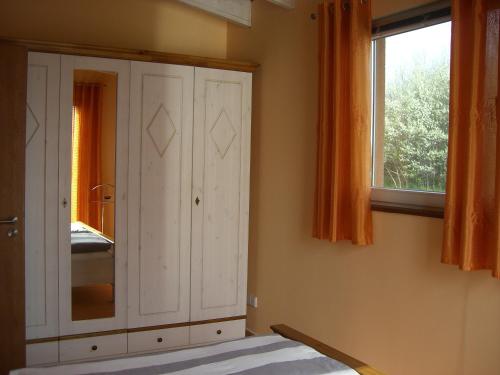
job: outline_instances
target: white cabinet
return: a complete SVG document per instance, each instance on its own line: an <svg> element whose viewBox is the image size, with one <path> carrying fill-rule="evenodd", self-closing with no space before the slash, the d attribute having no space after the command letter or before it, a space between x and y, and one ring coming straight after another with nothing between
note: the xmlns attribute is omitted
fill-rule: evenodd
<svg viewBox="0 0 500 375"><path fill-rule="evenodd" d="M31 363L77 360L122 354L128 352L150 351L243 337L245 328L248 232L251 104L251 74L186 66L64 55L29 53L26 155L26 339L50 339L29 342L28 355ZM115 143L107 143L108 149L102 148L102 138L109 135L103 127L99 128L101 153L109 154L115 170L111 180L84 191L107 185L113 187L112 211L114 215L110 235L104 222L104 210L100 210L101 226L84 225L72 216L71 207L76 181L84 173L72 168L81 151L72 147L80 141L76 134L83 121L83 105L74 101L80 90L77 85L102 86L103 103L112 103L111 110L98 112L101 120L105 117L116 126L111 131ZM78 252L78 233L97 234L111 244L103 250ZM81 305L98 295L101 305ZM99 173L104 176L106 165L101 164ZM89 204L104 202L88 198Z"/></svg>
<svg viewBox="0 0 500 375"><path fill-rule="evenodd" d="M129 327L136 327L185 322L189 320L191 203L193 96L194 67L150 63L132 62L131 75L129 188L129 210L128 299L129 303L128 316Z"/></svg>
<svg viewBox="0 0 500 375"><path fill-rule="evenodd" d="M251 112L251 74L202 68L195 68L193 188L192 194L193 200L191 258L191 321L202 320L232 316L245 315L246 309L247 254L249 203L250 134Z"/></svg>
<svg viewBox="0 0 500 375"><path fill-rule="evenodd" d="M57 228L58 192L57 187L58 165L59 88L60 66L60 55L30 53L28 64L26 139L25 225L26 299L26 338L31 339L59 336L58 312L58 267Z"/></svg>

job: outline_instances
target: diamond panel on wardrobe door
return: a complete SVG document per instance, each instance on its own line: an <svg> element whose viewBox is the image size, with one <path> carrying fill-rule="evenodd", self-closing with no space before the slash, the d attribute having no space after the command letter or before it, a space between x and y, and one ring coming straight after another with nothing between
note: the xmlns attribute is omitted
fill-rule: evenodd
<svg viewBox="0 0 500 375"><path fill-rule="evenodd" d="M40 127L40 124L28 103L27 106L27 124L26 141L26 145L28 145L31 141L36 133Z"/></svg>
<svg viewBox="0 0 500 375"><path fill-rule="evenodd" d="M222 109L217 119L210 132L213 141L221 158L224 158L230 147L236 135L236 132L233 127L225 110Z"/></svg>
<svg viewBox="0 0 500 375"><path fill-rule="evenodd" d="M162 103L157 110L150 123L147 127L147 132L153 143L160 157L164 157L163 156L176 132L176 128L168 112Z"/></svg>

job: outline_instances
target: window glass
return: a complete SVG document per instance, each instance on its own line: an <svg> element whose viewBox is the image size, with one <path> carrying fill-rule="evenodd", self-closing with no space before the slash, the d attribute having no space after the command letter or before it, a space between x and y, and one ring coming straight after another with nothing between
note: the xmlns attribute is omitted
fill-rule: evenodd
<svg viewBox="0 0 500 375"><path fill-rule="evenodd" d="M448 133L451 22L440 24L379 39L374 42L374 122L373 141L374 145L373 176L373 186L383 188L437 192L445 192Z"/></svg>

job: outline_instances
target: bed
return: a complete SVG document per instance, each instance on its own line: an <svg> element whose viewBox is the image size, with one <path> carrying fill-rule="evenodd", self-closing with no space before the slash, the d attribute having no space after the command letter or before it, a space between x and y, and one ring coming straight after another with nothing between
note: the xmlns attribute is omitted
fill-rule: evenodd
<svg viewBox="0 0 500 375"><path fill-rule="evenodd" d="M105 284L114 284L114 242L102 233L87 225L81 222L71 223L71 241L72 283L72 287Z"/></svg>
<svg viewBox="0 0 500 375"><path fill-rule="evenodd" d="M250 375L264 374L277 375L311 374L354 375L383 375L382 373L363 363L314 339L284 325L271 326L275 335L253 336L242 339L204 346L168 352L85 363L70 364L53 367L22 369L11 372L12 375L60 375L64 374L135 375L173 374L178 375L194 375L227 374Z"/></svg>

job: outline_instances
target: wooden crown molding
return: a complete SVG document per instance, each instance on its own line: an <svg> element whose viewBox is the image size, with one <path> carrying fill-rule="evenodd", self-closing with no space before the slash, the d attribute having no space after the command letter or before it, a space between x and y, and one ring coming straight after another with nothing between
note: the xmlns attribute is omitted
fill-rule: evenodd
<svg viewBox="0 0 500 375"><path fill-rule="evenodd" d="M169 53L154 51L98 46L86 44L80 44L40 41L0 37L0 42L23 46L30 51L37 52L77 55L117 59L141 61L193 66L247 72L255 72L260 65L253 62L245 62L223 59Z"/></svg>

